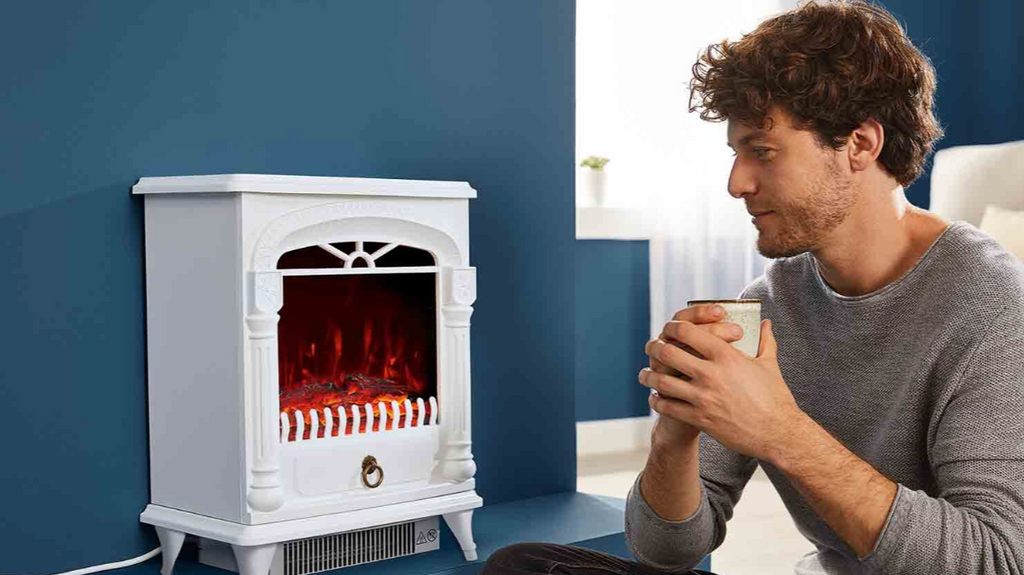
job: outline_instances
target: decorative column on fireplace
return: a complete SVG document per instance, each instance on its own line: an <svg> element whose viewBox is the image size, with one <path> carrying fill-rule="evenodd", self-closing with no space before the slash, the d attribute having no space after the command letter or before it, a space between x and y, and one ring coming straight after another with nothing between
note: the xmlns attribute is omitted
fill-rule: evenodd
<svg viewBox="0 0 1024 575"><path fill-rule="evenodd" d="M186 533L200 538L200 561L254 575L298 575L437 549L436 519L443 516L469 561L477 558L471 530L472 511L483 504L475 489L471 434L470 319L476 297L476 270L469 265L468 202L477 194L466 182L447 182L234 174L230 175L142 178L132 192L145 195L149 412L152 501L140 519L155 526L164 548L164 575L170 574Z"/></svg>
<svg viewBox="0 0 1024 575"><path fill-rule="evenodd" d="M278 378L278 356L277 333L278 315L283 303L283 279L280 273L275 271L256 271L252 273L254 286L253 311L245 320L249 330L251 366L255 386L254 395L255 432L253 436L253 451L256 458L251 470L252 479L247 499L250 507L255 511L270 512L277 510L283 503L283 493L280 485L278 455L278 438L270 430L278 424L278 404L277 400Z"/></svg>
<svg viewBox="0 0 1024 575"><path fill-rule="evenodd" d="M472 305L475 300L475 268L457 269L451 268L444 272L445 283L447 287L443 314L448 334L446 344L451 353L445 355L449 363L447 370L451 378L451 391L442 396L441 412L452 414L450 424L444 427L444 440L443 471L446 478L458 482L466 481L475 475L476 468L471 451L470 428L470 366L469 357L470 343L469 339L470 317L473 312Z"/></svg>

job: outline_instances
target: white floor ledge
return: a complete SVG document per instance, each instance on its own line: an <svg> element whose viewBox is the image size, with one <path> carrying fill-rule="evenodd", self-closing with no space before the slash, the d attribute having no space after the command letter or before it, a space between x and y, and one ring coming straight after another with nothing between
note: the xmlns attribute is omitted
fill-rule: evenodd
<svg viewBox="0 0 1024 575"><path fill-rule="evenodd" d="M650 446L650 436L654 420L651 416L640 417L582 422L577 422L577 456L581 457L647 450Z"/></svg>
<svg viewBox="0 0 1024 575"><path fill-rule="evenodd" d="M647 211L638 209L613 207L576 207L576 238L590 240L650 240L654 227L654 216Z"/></svg>

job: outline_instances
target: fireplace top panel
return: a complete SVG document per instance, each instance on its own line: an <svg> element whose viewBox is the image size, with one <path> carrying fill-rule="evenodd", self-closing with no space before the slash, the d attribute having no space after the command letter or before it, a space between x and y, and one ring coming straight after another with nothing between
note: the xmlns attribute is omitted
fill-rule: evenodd
<svg viewBox="0 0 1024 575"><path fill-rule="evenodd" d="M457 182L391 179L334 177L248 174L221 174L213 175L157 177L142 177L132 188L132 194L203 193L229 193L318 194L364 196L386 196L432 198L477 198L476 191L466 182Z"/></svg>

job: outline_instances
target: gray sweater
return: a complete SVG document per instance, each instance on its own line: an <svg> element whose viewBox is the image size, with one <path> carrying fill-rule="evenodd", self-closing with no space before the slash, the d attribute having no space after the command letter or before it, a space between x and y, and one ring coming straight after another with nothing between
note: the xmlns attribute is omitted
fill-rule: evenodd
<svg viewBox="0 0 1024 575"><path fill-rule="evenodd" d="M800 408L854 453L898 485L897 494L875 548L862 560L812 510L777 467L728 450L704 433L700 439L701 504L694 515L682 521L665 521L643 500L638 477L627 498L625 535L637 560L666 571L686 571L723 543L728 522L750 476L760 464L780 495L800 532L817 547L795 565L797 574L975 575L1024 574L1024 265L968 222L956 222L950 226L913 268L896 281L871 294L853 297L838 295L821 278L814 258L807 254L771 262L764 275L747 288L741 296L763 299L762 314L773 321L782 373Z"/></svg>

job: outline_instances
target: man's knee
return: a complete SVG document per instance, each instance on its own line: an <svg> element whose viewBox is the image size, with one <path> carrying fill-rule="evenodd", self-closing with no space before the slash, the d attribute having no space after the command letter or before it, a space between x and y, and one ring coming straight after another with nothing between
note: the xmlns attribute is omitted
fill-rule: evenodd
<svg viewBox="0 0 1024 575"><path fill-rule="evenodd" d="M527 542L510 545L497 550L489 557L479 575L501 575L507 573L522 573L527 572L544 573L546 568L542 552L544 544Z"/></svg>

